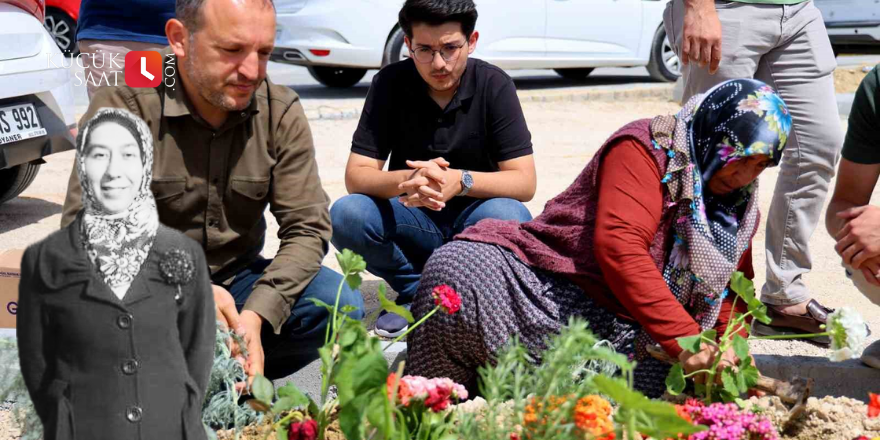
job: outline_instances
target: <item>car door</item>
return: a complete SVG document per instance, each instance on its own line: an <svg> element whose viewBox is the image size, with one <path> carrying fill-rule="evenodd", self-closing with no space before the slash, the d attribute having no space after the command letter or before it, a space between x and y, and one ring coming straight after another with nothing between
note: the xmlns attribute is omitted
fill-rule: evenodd
<svg viewBox="0 0 880 440"><path fill-rule="evenodd" d="M827 27L856 27L867 24L875 25L880 22L880 5L877 1L863 0L816 0L815 4L821 11Z"/></svg>
<svg viewBox="0 0 880 440"><path fill-rule="evenodd" d="M547 8L547 31L546 36L547 60L557 60L555 67L584 67L618 63L622 60L633 60L637 58L642 28L642 0L546 0ZM584 60L590 60L592 64L577 63Z"/></svg>
<svg viewBox="0 0 880 440"><path fill-rule="evenodd" d="M478 17L476 28L480 35L475 56L503 68L525 68L538 66L545 55L544 37L546 26L546 11L545 0L517 0L513 2L509 0L481 0L477 2Z"/></svg>

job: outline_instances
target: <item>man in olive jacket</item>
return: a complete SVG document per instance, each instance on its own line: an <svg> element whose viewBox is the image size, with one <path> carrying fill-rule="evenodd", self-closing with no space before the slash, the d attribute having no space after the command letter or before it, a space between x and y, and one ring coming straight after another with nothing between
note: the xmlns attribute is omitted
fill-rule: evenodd
<svg viewBox="0 0 880 440"><path fill-rule="evenodd" d="M169 20L165 30L171 47L162 53L164 78L155 88L105 87L96 93L83 120L88 120L100 107L125 108L145 120L153 132L155 147L152 188L162 223L183 232L203 245L211 271L218 319L245 336L249 356L244 366L250 378L259 373L272 377L293 372L318 357L317 349L323 342L328 313L308 300L314 297L332 305L342 276L321 265L330 241L329 199L320 183L311 133L298 95L288 88L271 83L265 73L275 36L275 10L270 0L177 0L176 19ZM263 214L267 206L278 221L281 245L273 261L260 256L265 241L266 223ZM81 189L73 170L64 207L62 226L69 224L81 208ZM346 286L339 303L360 308L349 316L362 318L363 297ZM264 374L264 349L269 368Z"/></svg>

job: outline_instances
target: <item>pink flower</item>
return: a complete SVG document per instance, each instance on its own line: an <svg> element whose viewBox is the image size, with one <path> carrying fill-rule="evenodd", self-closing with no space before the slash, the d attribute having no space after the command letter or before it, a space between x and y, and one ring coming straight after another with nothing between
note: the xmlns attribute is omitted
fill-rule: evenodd
<svg viewBox="0 0 880 440"><path fill-rule="evenodd" d="M693 434L689 438L689 440L739 440L743 439L756 440L778 440L778 435L776 430L769 420L748 411L743 411L735 404L729 404L717 403L707 406L697 400L689 399L683 406L679 407L681 414L689 416L695 425L701 424L707 426L708 430Z"/></svg>
<svg viewBox="0 0 880 440"><path fill-rule="evenodd" d="M432 292L432 297L434 298L435 304L448 314L453 314L460 310L461 304L461 299L457 292L447 285L442 285L434 288Z"/></svg>
<svg viewBox="0 0 880 440"><path fill-rule="evenodd" d="M391 373L387 380L387 386L389 397L395 404L398 400L403 406L409 406L414 401L423 402L425 406L435 412L441 411L447 408L452 399L463 400L467 398L468 392L463 386L447 378L439 378L429 379L419 376L405 376L399 379L397 399L393 399L393 389L396 373Z"/></svg>
<svg viewBox="0 0 880 440"><path fill-rule="evenodd" d="M316 440L317 436L318 426L315 420L311 419L304 421L291 423L288 432L288 440Z"/></svg>

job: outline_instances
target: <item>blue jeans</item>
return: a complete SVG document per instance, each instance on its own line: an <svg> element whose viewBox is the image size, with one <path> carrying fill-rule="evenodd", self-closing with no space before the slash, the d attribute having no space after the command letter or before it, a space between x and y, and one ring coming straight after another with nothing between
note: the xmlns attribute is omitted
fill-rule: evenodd
<svg viewBox="0 0 880 440"><path fill-rule="evenodd" d="M298 370L319 357L318 350L324 343L326 327L329 321L329 314L324 308L314 305L308 298L316 298L328 304L334 304L338 288L343 279L339 273L322 266L318 273L312 280L291 308L291 314L283 326L279 335L274 334L272 326L268 324L262 325L261 340L265 357L265 376L271 379L286 376ZM237 274L228 289L235 301L237 309L241 311L253 289L255 283L272 260L260 258ZM364 300L359 291L351 289L346 283L342 290L339 306L352 305L360 309L348 314L351 318L361 320L364 315Z"/></svg>
<svg viewBox="0 0 880 440"><path fill-rule="evenodd" d="M489 218L524 222L532 219L531 214L521 202L507 198L482 199L458 198L448 202L446 208L438 212L423 208L406 208L396 198L384 199L358 194L352 194L337 200L331 208L330 212L333 229L332 242L337 249L349 249L363 256L369 272L385 280L399 295L397 301L400 305L411 303L416 293L423 268L433 251L451 240L453 236L481 220Z"/></svg>

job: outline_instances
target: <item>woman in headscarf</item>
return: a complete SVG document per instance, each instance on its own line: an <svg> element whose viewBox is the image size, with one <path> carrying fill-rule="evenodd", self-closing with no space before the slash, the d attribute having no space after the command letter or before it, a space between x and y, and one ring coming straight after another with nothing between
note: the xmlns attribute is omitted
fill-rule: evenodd
<svg viewBox="0 0 880 440"><path fill-rule="evenodd" d="M558 332L572 316L584 317L597 337L610 341L616 350L638 360L634 386L654 398L662 394L669 366L651 358L645 347L657 343L672 357L680 359L688 372L710 367L715 355L711 347L697 354L682 352L675 338L695 335L709 328L725 329L734 297L727 292L731 275L738 269L753 277L750 244L759 224L756 178L765 168L778 165L792 122L785 104L770 87L756 80L732 80L690 100L677 115L634 121L613 134L567 190L547 203L542 215L525 224L487 219L459 234L455 241L435 251L426 266L413 310L417 319L435 307L430 294L433 288L447 283L463 297L459 313L435 317L414 331L411 339L406 373L431 377L447 377L474 387L477 368L485 363L516 334L533 355L539 354L548 335Z"/></svg>
<svg viewBox="0 0 880 440"><path fill-rule="evenodd" d="M213 361L215 330L215 315L207 264L200 246L182 234L161 225L150 188L153 159L151 132L143 121L125 110L104 108L86 123L78 135L76 163L83 192L84 209L72 224L28 248L23 256L17 320L17 333L22 375L44 427L45 440L206 439L206 433L201 421L201 408Z"/></svg>

